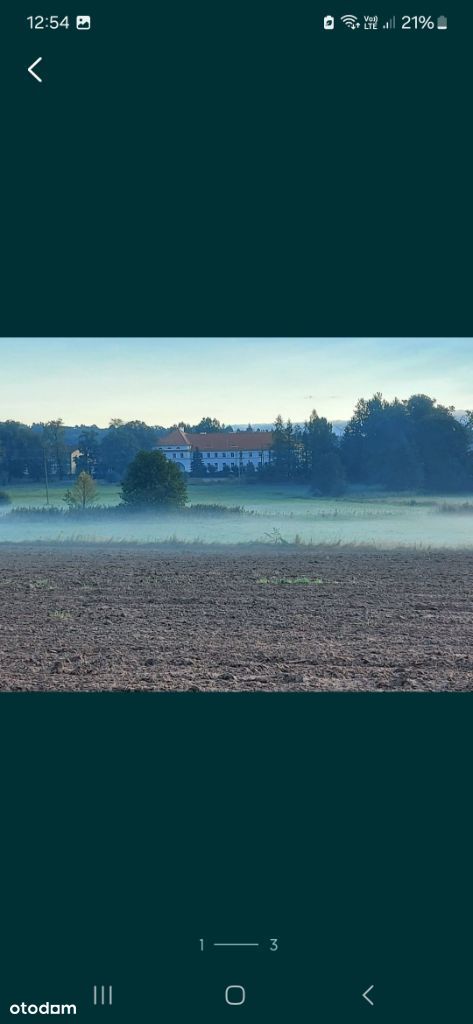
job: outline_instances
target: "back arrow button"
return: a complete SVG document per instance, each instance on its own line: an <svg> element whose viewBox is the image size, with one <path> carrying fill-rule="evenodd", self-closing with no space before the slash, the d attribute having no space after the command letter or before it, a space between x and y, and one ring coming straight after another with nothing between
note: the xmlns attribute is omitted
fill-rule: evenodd
<svg viewBox="0 0 473 1024"><path fill-rule="evenodd" d="M368 1002L370 1006L374 1006L374 1002L373 1001L370 997L370 993L374 990L374 984L367 988L367 990L362 994L362 998Z"/></svg>
<svg viewBox="0 0 473 1024"><path fill-rule="evenodd" d="M28 67L28 71L37 81L41 83L42 82L42 78L34 71L34 68L41 62L43 58L39 57Z"/></svg>

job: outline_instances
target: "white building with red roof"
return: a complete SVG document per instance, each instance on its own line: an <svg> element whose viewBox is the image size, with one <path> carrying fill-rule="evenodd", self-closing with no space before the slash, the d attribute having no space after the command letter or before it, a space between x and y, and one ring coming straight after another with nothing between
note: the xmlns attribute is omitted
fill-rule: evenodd
<svg viewBox="0 0 473 1024"><path fill-rule="evenodd" d="M272 431L245 431L197 433L186 433L179 427L158 440L157 448L168 458L177 464L185 472L191 472L193 454L197 450L201 453L204 466L210 467L211 471L221 472L225 468L240 467L240 469L253 465L255 469L270 462L273 437Z"/></svg>

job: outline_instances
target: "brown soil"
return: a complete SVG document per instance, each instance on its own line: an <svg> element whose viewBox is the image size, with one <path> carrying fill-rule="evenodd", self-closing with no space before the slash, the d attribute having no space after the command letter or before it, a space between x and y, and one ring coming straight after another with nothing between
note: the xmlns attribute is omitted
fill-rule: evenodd
<svg viewBox="0 0 473 1024"><path fill-rule="evenodd" d="M54 547L2 545L0 549L0 689L31 691L164 690L239 691L376 690L473 690L473 621L472 606L473 552L384 552L361 549L301 550L256 548L250 552L169 551L162 548L99 547L95 546ZM284 584L281 579L301 576L322 582Z"/></svg>

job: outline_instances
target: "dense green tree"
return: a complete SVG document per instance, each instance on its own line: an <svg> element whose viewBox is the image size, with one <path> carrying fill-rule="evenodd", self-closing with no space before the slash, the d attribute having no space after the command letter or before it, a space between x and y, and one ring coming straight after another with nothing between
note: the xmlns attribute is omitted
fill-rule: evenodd
<svg viewBox="0 0 473 1024"><path fill-rule="evenodd" d="M341 450L348 478L351 482L385 487L392 490L414 489L451 490L468 488L473 482L472 458L469 449L468 428L454 417L453 410L437 405L435 400L425 395L415 395L407 400L387 402L378 392L369 400L359 399L353 416L345 428Z"/></svg>
<svg viewBox="0 0 473 1024"><path fill-rule="evenodd" d="M8 420L0 424L0 482L4 484L17 480L40 481L43 476L43 452L39 434L26 425L16 421Z"/></svg>
<svg viewBox="0 0 473 1024"><path fill-rule="evenodd" d="M47 457L50 475L62 480L70 474L70 449L66 443L65 434L65 430L63 420L59 419L51 420L42 425L42 444Z"/></svg>
<svg viewBox="0 0 473 1024"><path fill-rule="evenodd" d="M380 393L376 393L371 400L360 399L357 403L352 417L346 426L343 437L341 449L345 467L350 483L366 483L369 475L367 467L371 438L376 433L375 421L379 419L383 406L383 401Z"/></svg>
<svg viewBox="0 0 473 1024"><path fill-rule="evenodd" d="M452 407L448 408L437 404L435 400L425 395L413 395L405 404L409 416L423 468L424 484L425 489L452 491L469 489L473 484L473 455L470 449L471 441L467 427L454 417Z"/></svg>
<svg viewBox="0 0 473 1024"><path fill-rule="evenodd" d="M209 417L208 416L202 418L199 423L192 426L179 424L185 432L192 433L205 433L228 432L233 432L233 428L222 423L218 419Z"/></svg>
<svg viewBox="0 0 473 1024"><path fill-rule="evenodd" d="M267 472L272 478L282 480L288 480L291 460L288 449L288 435L281 415L279 413L274 423L271 453L271 463Z"/></svg>
<svg viewBox="0 0 473 1024"><path fill-rule="evenodd" d="M349 477L352 481L387 487L392 490L417 488L423 486L423 468L416 442L415 434L405 404L396 399L391 403L383 399L381 394L377 393L368 401L361 399L357 404L354 415L347 426L342 443L342 451Z"/></svg>
<svg viewBox="0 0 473 1024"><path fill-rule="evenodd" d="M197 478L205 476L207 471L204 462L202 454L198 447L195 447L192 453L191 460L191 475Z"/></svg>
<svg viewBox="0 0 473 1024"><path fill-rule="evenodd" d="M162 429L149 426L141 421L132 421L125 423L119 420L112 420L109 428L100 445L96 475L111 480L118 480L122 478L127 468L139 451L152 451L156 445Z"/></svg>
<svg viewBox="0 0 473 1024"><path fill-rule="evenodd" d="M285 424L282 418L279 414L274 422L270 465L261 467L261 475L263 479L287 481L292 481L302 478L304 473L304 454L303 434L300 428L294 426L289 418Z"/></svg>
<svg viewBox="0 0 473 1024"><path fill-rule="evenodd" d="M157 509L176 508L184 505L187 497L187 487L184 473L175 463L168 459L161 451L139 451L129 466L122 484L122 499L125 504L135 508L153 508Z"/></svg>
<svg viewBox="0 0 473 1024"><path fill-rule="evenodd" d="M313 491L333 495L342 493L345 486L345 473L340 454L339 445L331 424L323 417L319 417L314 409L305 425L305 431L303 437L305 453L305 458L304 462Z"/></svg>
<svg viewBox="0 0 473 1024"><path fill-rule="evenodd" d="M298 458L297 435L291 420L288 418L284 430L284 435L286 459L286 471L288 480L293 480L297 474L298 462Z"/></svg>
<svg viewBox="0 0 473 1024"><path fill-rule="evenodd" d="M77 446L81 453L76 460L76 471L80 472L83 471L91 475L95 472L95 468L99 457L100 445L100 436L95 426L89 427L83 426L78 438Z"/></svg>

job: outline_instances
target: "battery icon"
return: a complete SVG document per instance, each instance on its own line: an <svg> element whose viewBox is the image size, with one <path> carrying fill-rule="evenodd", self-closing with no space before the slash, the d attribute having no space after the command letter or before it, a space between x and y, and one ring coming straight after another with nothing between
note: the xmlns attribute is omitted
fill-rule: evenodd
<svg viewBox="0 0 473 1024"><path fill-rule="evenodd" d="M440 30L446 30L448 26L447 20L447 16L439 16L437 20L437 28Z"/></svg>

